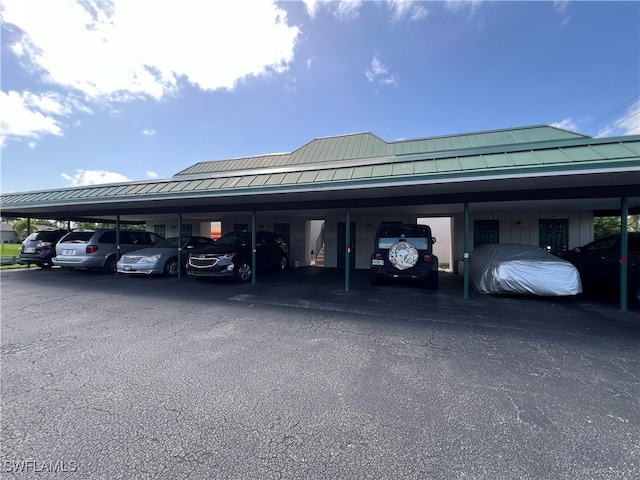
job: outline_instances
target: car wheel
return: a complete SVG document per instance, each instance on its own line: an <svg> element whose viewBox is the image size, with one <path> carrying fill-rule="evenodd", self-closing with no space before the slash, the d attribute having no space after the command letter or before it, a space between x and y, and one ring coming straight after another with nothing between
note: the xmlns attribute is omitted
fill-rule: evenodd
<svg viewBox="0 0 640 480"><path fill-rule="evenodd" d="M236 281L241 282L246 282L250 280L252 276L252 269L250 264L246 261L242 261L236 266L235 273L235 277Z"/></svg>
<svg viewBox="0 0 640 480"><path fill-rule="evenodd" d="M635 305L640 307L640 280L631 283L630 288L630 292L631 298Z"/></svg>
<svg viewBox="0 0 640 480"><path fill-rule="evenodd" d="M165 275L170 276L177 276L179 270L178 261L176 258L172 258L167 261L164 270Z"/></svg>
<svg viewBox="0 0 640 480"><path fill-rule="evenodd" d="M114 273L114 275L117 271L117 261L115 257L108 257L106 262L105 263L104 267L104 271L108 273Z"/></svg>
<svg viewBox="0 0 640 480"><path fill-rule="evenodd" d="M280 260L279 265L279 270L283 271L287 269L288 267L288 260L286 256L284 255L283 255Z"/></svg>
<svg viewBox="0 0 640 480"><path fill-rule="evenodd" d="M379 274L377 270L370 270L370 283L373 285L377 285L381 283L382 279L382 275Z"/></svg>
<svg viewBox="0 0 640 480"><path fill-rule="evenodd" d="M430 271L425 283L426 283L426 288L433 290L437 290L438 288L438 284L439 278L438 271L433 270L435 271Z"/></svg>

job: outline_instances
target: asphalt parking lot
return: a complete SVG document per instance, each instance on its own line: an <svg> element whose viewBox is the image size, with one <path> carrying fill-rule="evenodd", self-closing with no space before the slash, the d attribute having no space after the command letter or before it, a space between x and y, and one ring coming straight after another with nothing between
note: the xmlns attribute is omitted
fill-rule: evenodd
<svg viewBox="0 0 640 480"><path fill-rule="evenodd" d="M341 271L303 268L261 276L256 285L165 278L125 277L103 274L34 269L1 273L1 478L51 479L640 479L640 311L620 312L615 301L575 298L497 297L473 293L464 301L460 277L445 274L436 293L412 284L369 286L366 272L353 272L350 292L346 292Z"/></svg>

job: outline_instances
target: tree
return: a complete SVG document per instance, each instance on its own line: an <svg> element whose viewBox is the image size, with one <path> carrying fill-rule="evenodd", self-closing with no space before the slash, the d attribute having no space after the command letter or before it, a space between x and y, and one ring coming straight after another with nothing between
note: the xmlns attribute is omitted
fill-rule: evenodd
<svg viewBox="0 0 640 480"><path fill-rule="evenodd" d="M13 230L16 232L19 238L23 238L26 236L25 233L27 229L27 219L19 219L14 221L12 225ZM34 231L36 227L35 221L31 218L30 225L30 231Z"/></svg>
<svg viewBox="0 0 640 480"><path fill-rule="evenodd" d="M594 240L604 236L621 233L621 218L617 216L612 217L609 216L605 217L594 217ZM628 215L628 232L640 232L640 215Z"/></svg>

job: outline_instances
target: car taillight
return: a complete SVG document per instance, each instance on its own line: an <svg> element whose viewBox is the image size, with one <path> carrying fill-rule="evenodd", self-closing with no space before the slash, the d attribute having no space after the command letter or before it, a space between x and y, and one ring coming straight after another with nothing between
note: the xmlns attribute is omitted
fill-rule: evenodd
<svg viewBox="0 0 640 480"><path fill-rule="evenodd" d="M96 245L87 245L86 249L86 253L89 254L95 253L98 249L99 247Z"/></svg>
<svg viewBox="0 0 640 480"><path fill-rule="evenodd" d="M427 263L431 262L431 256L429 255L425 255L423 259L424 262Z"/></svg>
<svg viewBox="0 0 640 480"><path fill-rule="evenodd" d="M375 259L378 260L382 260L382 255L380 253L376 253L375 255Z"/></svg>

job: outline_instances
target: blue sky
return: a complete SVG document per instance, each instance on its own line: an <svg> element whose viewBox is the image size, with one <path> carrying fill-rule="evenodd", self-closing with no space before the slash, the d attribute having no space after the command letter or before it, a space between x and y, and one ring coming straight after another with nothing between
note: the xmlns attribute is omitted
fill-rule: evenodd
<svg viewBox="0 0 640 480"><path fill-rule="evenodd" d="M50 0L0 0L2 19L0 117L1 172L0 189L3 193L50 189L89 184L167 178L196 162L293 151L315 138L369 131L388 141L542 124L548 124L593 136L640 134L640 2L376 1L223 1L85 0L81 2Z"/></svg>

